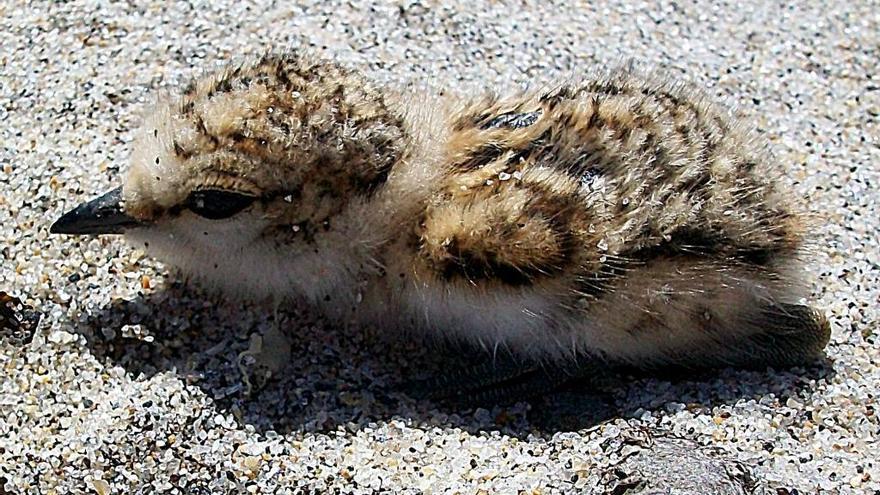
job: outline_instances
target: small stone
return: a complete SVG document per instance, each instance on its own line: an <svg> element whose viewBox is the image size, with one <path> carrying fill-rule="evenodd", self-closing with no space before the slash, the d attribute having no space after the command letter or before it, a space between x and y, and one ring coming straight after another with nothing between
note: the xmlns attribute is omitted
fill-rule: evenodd
<svg viewBox="0 0 880 495"><path fill-rule="evenodd" d="M92 485L98 495L109 495L111 492L110 488L110 484L106 481L102 479L96 479L92 481Z"/></svg>
<svg viewBox="0 0 880 495"><path fill-rule="evenodd" d="M246 456L243 462L244 467L253 474L255 474L259 472L261 466L262 460L260 456Z"/></svg>
<svg viewBox="0 0 880 495"><path fill-rule="evenodd" d="M0 342L6 342L19 347L30 344L38 327L42 315L16 297L10 295L0 290Z"/></svg>

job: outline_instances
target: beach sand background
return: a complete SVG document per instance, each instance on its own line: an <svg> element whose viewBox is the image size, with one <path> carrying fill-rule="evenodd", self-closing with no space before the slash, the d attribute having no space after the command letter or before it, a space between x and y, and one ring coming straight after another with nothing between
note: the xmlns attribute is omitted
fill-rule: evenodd
<svg viewBox="0 0 880 495"><path fill-rule="evenodd" d="M700 472L707 478L688 493L708 493L714 475L729 493L880 493L877 396L880 377L877 322L880 293L878 120L880 116L880 4L870 1L729 2L684 0L676 2L433 2L221 2L0 2L0 286L45 314L30 344L0 337L0 493L66 494L83 493L624 493L643 493L682 473ZM172 89L218 63L268 50L306 46L362 69L381 82L431 86L445 90L543 84L595 68L632 61L694 82L762 130L786 170L793 191L820 217L809 275L819 306L826 309L834 330L826 364L805 369L719 372L687 377L635 377L599 394L575 390L528 403L457 409L401 395L398 381L466 364L470 358L424 350L417 342L390 346L375 337L376 329L334 329L304 308L273 312L215 299L183 284L158 263L113 237L81 239L48 235L48 226L61 212L120 183L140 111L156 90ZM264 383L247 351L265 334L265 348L278 348L278 328L286 334L290 360Z"/></svg>

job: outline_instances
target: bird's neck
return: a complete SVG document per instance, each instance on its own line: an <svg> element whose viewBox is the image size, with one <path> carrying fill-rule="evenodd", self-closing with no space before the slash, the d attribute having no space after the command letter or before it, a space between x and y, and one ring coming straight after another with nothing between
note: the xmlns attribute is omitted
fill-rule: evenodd
<svg viewBox="0 0 880 495"><path fill-rule="evenodd" d="M400 105L400 114L407 129L408 142L401 158L391 169L386 182L371 195L353 200L330 223L330 229L316 236L316 245L312 251L303 253L301 260L303 275L299 284L301 292L314 302L324 306L333 305L357 304L366 292L382 294L382 290L375 288L390 285L382 280L388 264L396 264L410 255L406 248L419 241L409 237L416 235L416 227L431 197L435 194L445 170L443 163L443 144L448 132L446 128L446 106L436 101L426 105Z"/></svg>

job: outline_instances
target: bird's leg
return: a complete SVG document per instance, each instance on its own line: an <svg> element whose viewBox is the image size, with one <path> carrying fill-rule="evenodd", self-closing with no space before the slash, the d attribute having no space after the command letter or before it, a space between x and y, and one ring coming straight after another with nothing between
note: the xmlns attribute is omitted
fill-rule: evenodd
<svg viewBox="0 0 880 495"><path fill-rule="evenodd" d="M455 370L436 377L410 382L405 385L408 394L415 398L446 401L466 405L508 403L530 399L552 392L570 381L591 376L599 368L589 363L569 363L564 365L520 361L510 357L500 358L495 357L491 361L473 367Z"/></svg>

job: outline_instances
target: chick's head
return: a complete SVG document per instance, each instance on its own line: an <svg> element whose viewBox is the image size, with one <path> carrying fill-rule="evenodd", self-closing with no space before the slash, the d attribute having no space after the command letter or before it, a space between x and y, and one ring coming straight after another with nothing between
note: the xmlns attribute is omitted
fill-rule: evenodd
<svg viewBox="0 0 880 495"><path fill-rule="evenodd" d="M335 218L356 202L365 200L383 186L396 162L402 159L407 144L402 120L389 108L382 94L358 74L332 63L296 54L274 55L230 67L192 82L180 95L161 99L147 113L134 141L130 165L121 187L67 213L53 225L52 232L74 234L126 233L127 237L153 251L194 260L234 259L272 247L289 257L300 251L314 252L314 239L332 228Z"/></svg>

